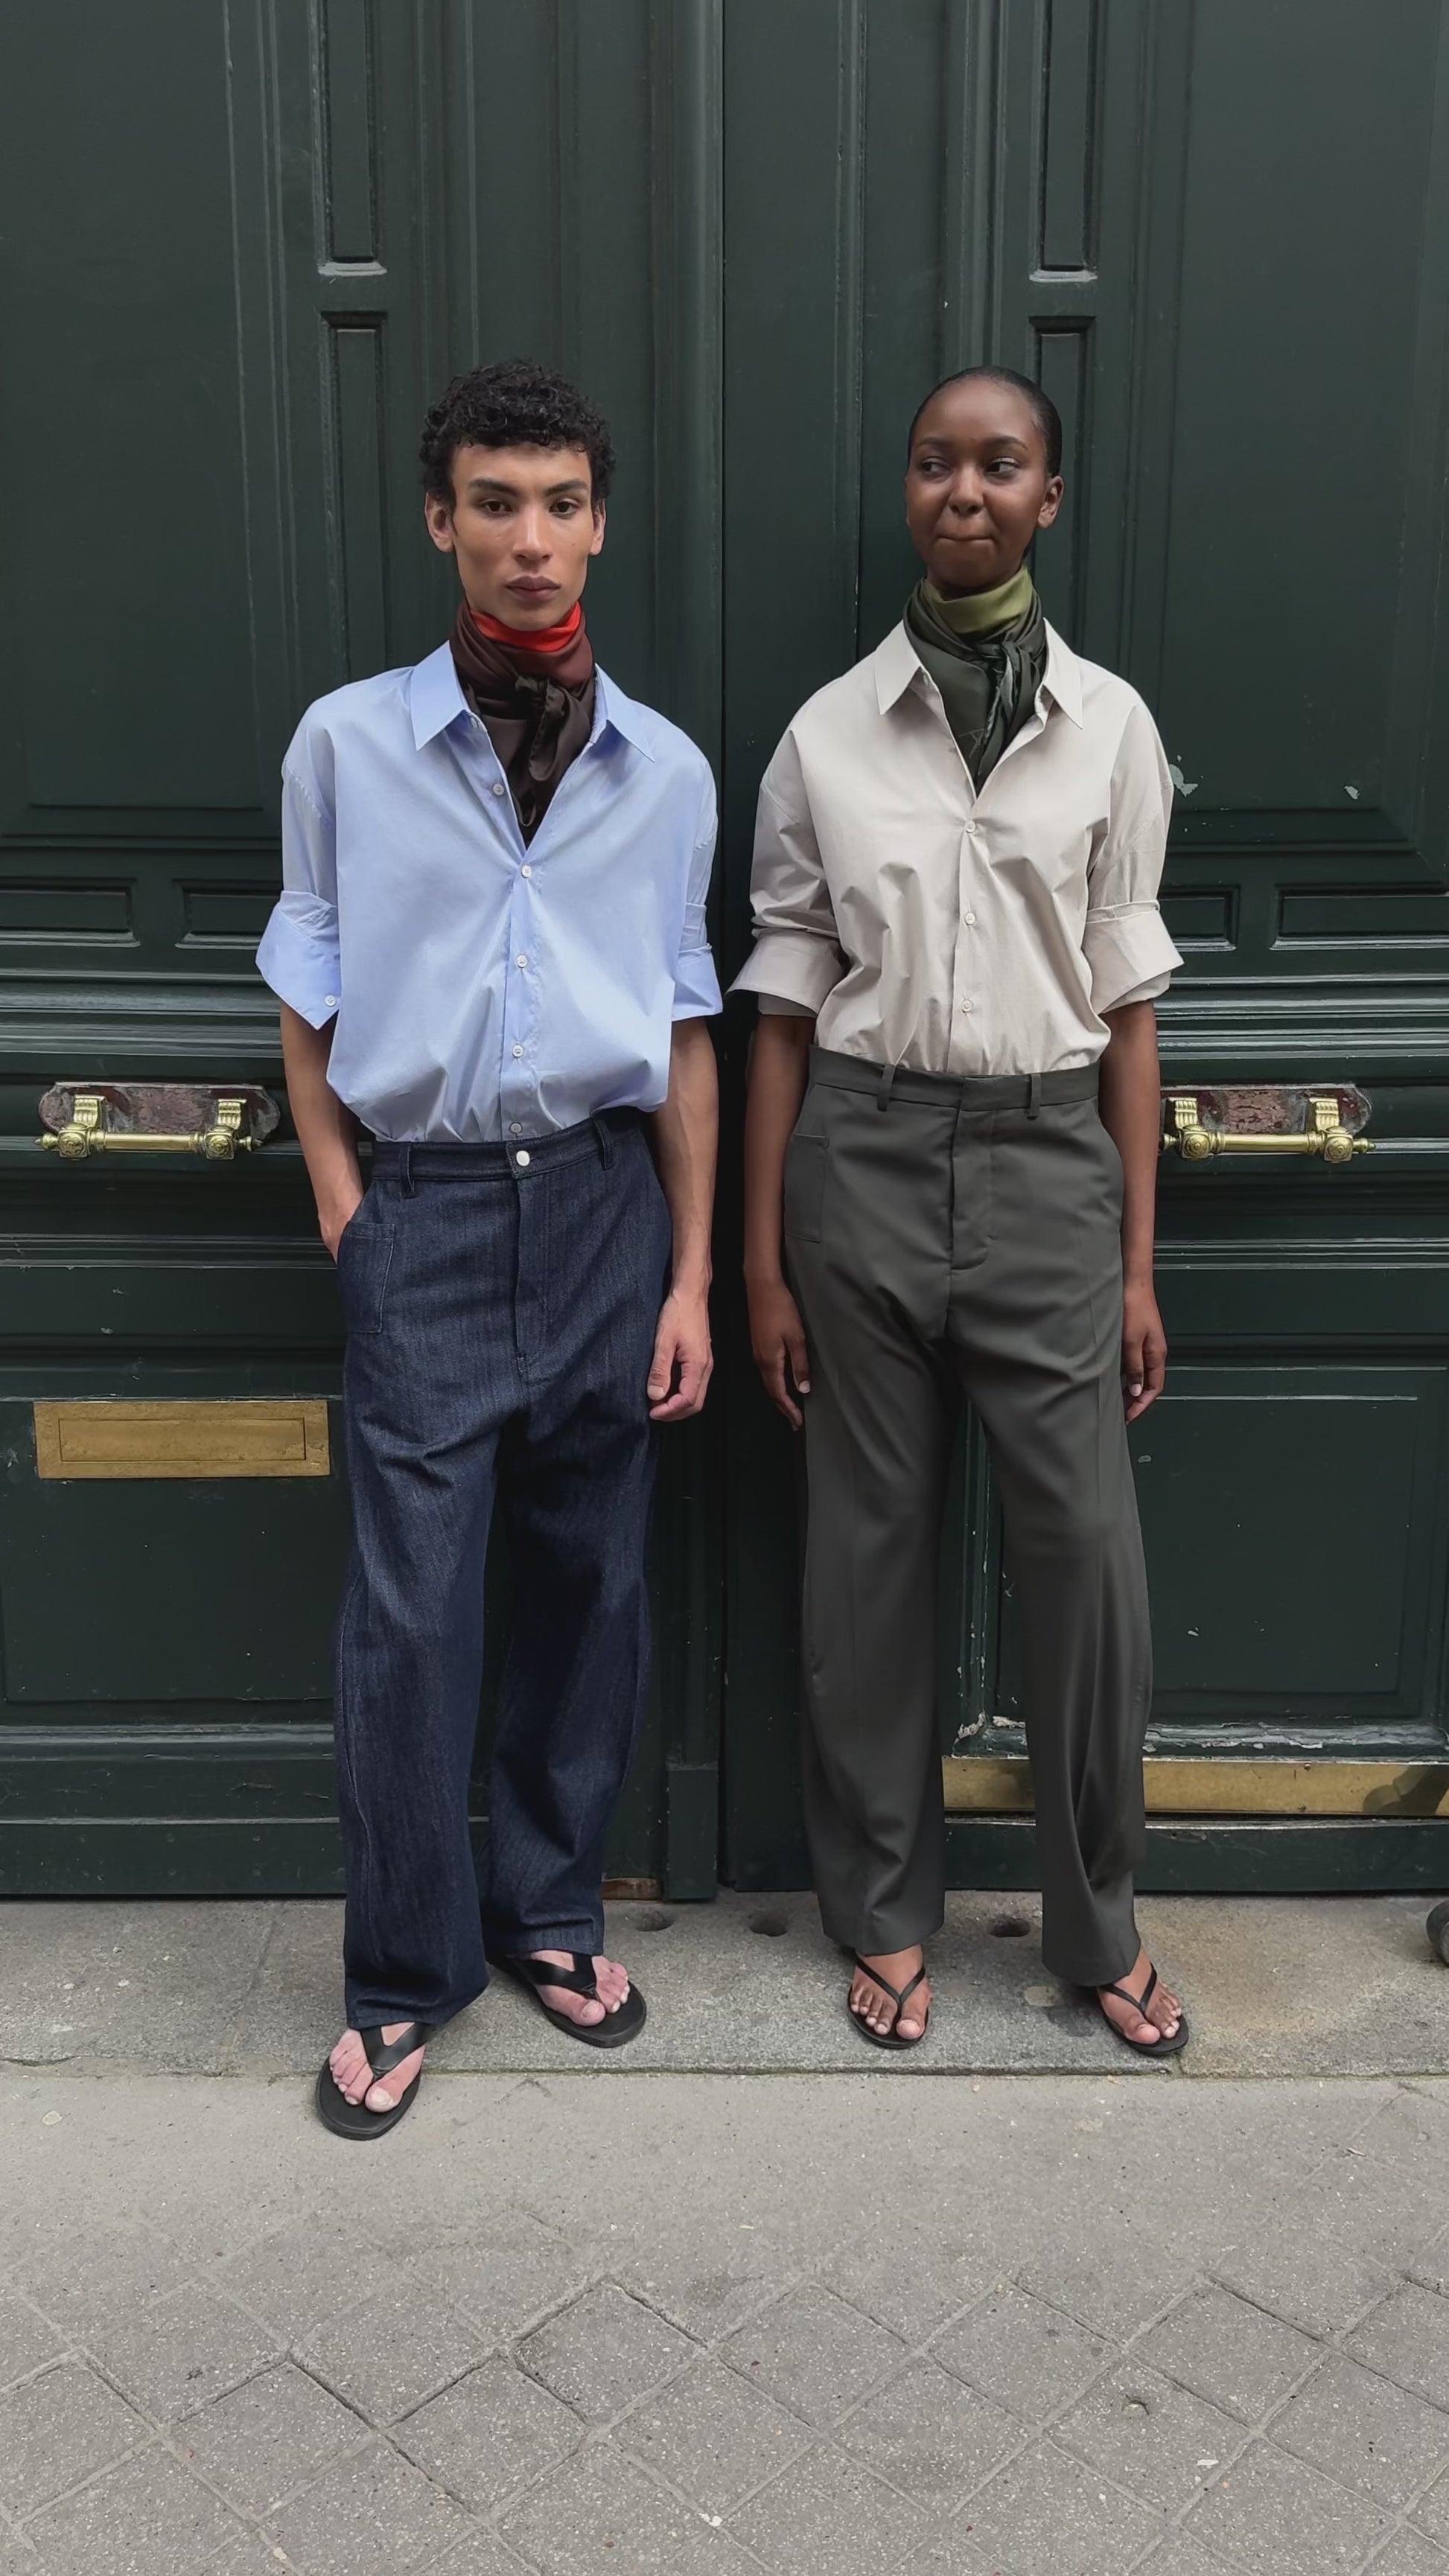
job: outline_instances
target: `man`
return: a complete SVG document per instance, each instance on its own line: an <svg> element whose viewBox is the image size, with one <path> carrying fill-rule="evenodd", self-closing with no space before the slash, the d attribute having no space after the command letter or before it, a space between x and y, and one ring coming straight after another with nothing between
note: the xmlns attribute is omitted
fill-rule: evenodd
<svg viewBox="0 0 1449 2576"><path fill-rule="evenodd" d="M590 563L603 547L613 454L605 422L583 395L540 367L513 362L459 377L426 421L422 445L428 533L456 565L463 592L452 637L417 666L344 687L308 710L284 761L284 886L258 959L280 1002L289 1097L349 1324L344 1391L355 1539L335 1645L336 1736L346 1881L346 2031L317 2080L319 2115L348 2139L383 2135L415 2099L427 2035L483 1991L491 1962L522 1982L556 2025L589 2046L621 2045L643 2025L644 1998L602 1950L603 1841L635 1743L647 1668L646 1546L657 1428L699 1412L710 1376L709 1243L717 1132L716 1067L706 1019L720 1004L704 919L716 829L714 784L700 751L596 670L580 604ZM467 1802L482 1670L483 1562L495 1494L509 1539L515 1598L488 1789L489 1847L480 1890L471 1852ZM356 1153L360 1129L376 1139L366 1189Z"/></svg>

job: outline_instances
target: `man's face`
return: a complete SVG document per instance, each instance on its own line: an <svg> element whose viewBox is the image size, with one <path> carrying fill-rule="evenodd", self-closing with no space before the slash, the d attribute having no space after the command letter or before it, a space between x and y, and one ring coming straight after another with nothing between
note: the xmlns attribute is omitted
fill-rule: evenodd
<svg viewBox="0 0 1449 2576"><path fill-rule="evenodd" d="M947 386L931 400L917 425L905 482L907 525L932 583L943 593L961 595L989 590L1011 578L1020 567L1036 530L1049 526L1057 515L1064 487L1060 477L1049 475L1043 438L1027 399L1013 388L983 379Z"/></svg>
<svg viewBox="0 0 1449 2576"><path fill-rule="evenodd" d="M454 554L469 607L520 630L544 630L567 617L583 593L590 559L601 551L605 532L605 509L593 507L590 461L584 452L527 447L496 449L466 445L453 453L453 504L429 495L425 506L428 530L439 551Z"/></svg>

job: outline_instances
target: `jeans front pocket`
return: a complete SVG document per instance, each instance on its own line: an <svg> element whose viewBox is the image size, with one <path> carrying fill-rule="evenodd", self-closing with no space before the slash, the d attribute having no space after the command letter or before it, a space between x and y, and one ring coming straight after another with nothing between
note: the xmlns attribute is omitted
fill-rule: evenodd
<svg viewBox="0 0 1449 2576"><path fill-rule="evenodd" d="M338 1241L335 1266L349 1334L381 1332L393 1243L392 1230L380 1212L375 1184L369 1187Z"/></svg>
<svg viewBox="0 0 1449 2576"><path fill-rule="evenodd" d="M826 1172L827 1140L823 1134L794 1133L786 1150L783 1186L783 1210L785 1239L807 1244L821 1242Z"/></svg>

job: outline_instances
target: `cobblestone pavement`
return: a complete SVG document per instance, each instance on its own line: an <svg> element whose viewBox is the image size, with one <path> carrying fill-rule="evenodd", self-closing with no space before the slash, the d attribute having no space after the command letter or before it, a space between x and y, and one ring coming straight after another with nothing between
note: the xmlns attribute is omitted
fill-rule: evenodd
<svg viewBox="0 0 1449 2576"><path fill-rule="evenodd" d="M853 2075L432 2075L409 2121L366 2154L327 2138L296 2079L11 2071L0 2090L0 2576L410 2576L748 2576L1216 2576L1449 2576L1449 2083L957 2074L900 2083L889 2060Z"/></svg>

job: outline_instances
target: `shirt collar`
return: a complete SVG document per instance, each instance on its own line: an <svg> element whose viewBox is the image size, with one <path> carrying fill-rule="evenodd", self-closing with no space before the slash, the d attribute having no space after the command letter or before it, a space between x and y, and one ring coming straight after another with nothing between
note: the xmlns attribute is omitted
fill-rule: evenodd
<svg viewBox="0 0 1449 2576"><path fill-rule="evenodd" d="M896 705L910 685L926 676L903 621L889 633L873 656L878 702L883 715ZM1042 688L1080 731L1083 724L1081 670L1076 657L1048 621L1047 628L1047 655Z"/></svg>
<svg viewBox="0 0 1449 2576"><path fill-rule="evenodd" d="M416 748L420 750L469 711L458 678L450 643L446 642L412 669L409 685L409 705ZM597 674L597 701L592 740L597 740L605 723L651 760L655 755L650 716L600 670Z"/></svg>

